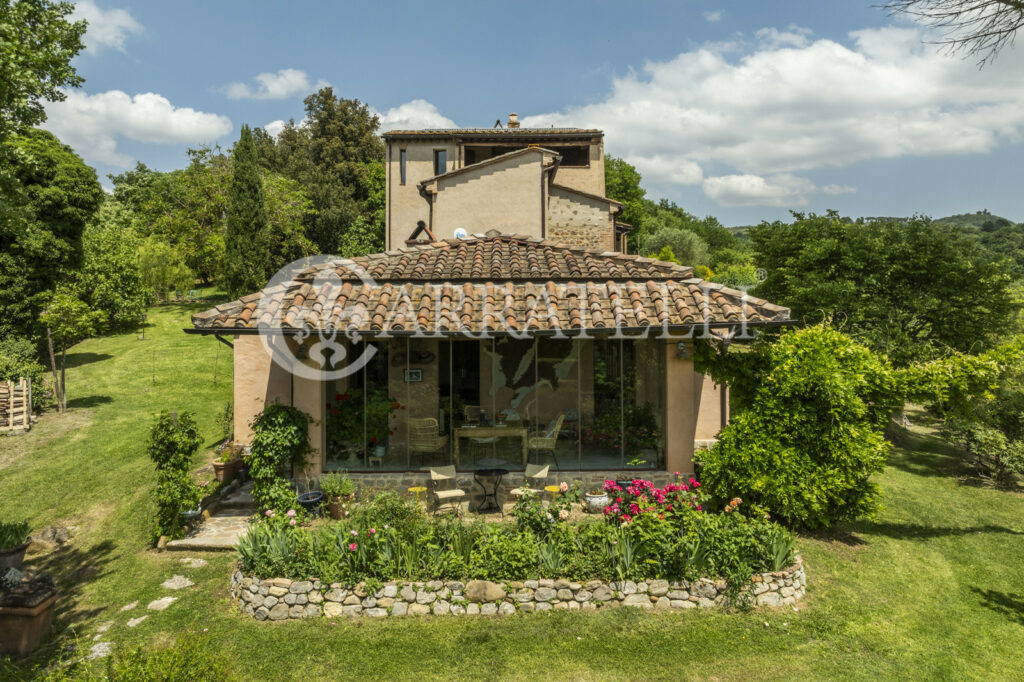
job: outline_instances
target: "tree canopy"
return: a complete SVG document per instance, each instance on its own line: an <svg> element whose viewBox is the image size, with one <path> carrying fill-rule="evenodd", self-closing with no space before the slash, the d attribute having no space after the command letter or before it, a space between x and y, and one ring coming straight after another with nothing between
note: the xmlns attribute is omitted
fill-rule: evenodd
<svg viewBox="0 0 1024 682"><path fill-rule="evenodd" d="M768 276L755 290L756 295L791 308L795 318L811 323L828 318L873 350L886 353L897 366L943 356L951 350L974 353L994 346L1005 335L1020 307L1011 292L1012 280L1009 261L992 257L959 230L937 225L925 217L904 221L846 222L831 212L825 216L795 214L794 222L763 223L749 231L758 264Z"/></svg>
<svg viewBox="0 0 1024 682"><path fill-rule="evenodd" d="M0 307L5 313L0 319L0 338L22 335L40 339L41 333L37 321L44 297L81 264L83 230L103 201L103 192L94 172L81 158L49 132L33 129L12 138L3 146L13 160L12 176L22 189L16 219L0 220Z"/></svg>

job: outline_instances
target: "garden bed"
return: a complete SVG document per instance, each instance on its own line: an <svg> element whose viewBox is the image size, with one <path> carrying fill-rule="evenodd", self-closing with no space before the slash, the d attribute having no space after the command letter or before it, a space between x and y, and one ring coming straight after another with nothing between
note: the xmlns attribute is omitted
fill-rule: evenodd
<svg viewBox="0 0 1024 682"><path fill-rule="evenodd" d="M338 583L324 583L319 580L261 579L236 570L231 577L230 594L240 610L256 619L273 621L327 617L385 617L413 615L499 615L556 610L597 610L624 606L658 610L712 608L726 605L726 582L705 579L674 581L663 580L610 582L593 580L583 583L560 579L546 579L500 582L477 580L467 581L389 582L370 587L364 582L348 586ZM754 574L742 591L758 606L794 605L805 593L806 577L801 558L797 557L795 564L781 571Z"/></svg>

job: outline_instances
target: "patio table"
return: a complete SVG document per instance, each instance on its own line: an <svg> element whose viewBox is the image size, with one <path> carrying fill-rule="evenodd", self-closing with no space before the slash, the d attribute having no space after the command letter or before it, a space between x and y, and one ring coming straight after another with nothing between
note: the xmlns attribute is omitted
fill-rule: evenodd
<svg viewBox="0 0 1024 682"><path fill-rule="evenodd" d="M503 516L503 511L497 497L503 476L509 474L508 470L501 468L495 468L491 469L479 469L473 472L475 481L480 487L483 492L483 500L475 512L482 513L492 510L496 510ZM489 491L485 483L485 479L494 479L493 487Z"/></svg>
<svg viewBox="0 0 1024 682"><path fill-rule="evenodd" d="M454 429L454 464L459 468L460 446L460 439L465 438L486 438L497 437L520 438L522 445L522 461L524 469L527 462L527 438L528 430L524 427L502 426L462 426Z"/></svg>

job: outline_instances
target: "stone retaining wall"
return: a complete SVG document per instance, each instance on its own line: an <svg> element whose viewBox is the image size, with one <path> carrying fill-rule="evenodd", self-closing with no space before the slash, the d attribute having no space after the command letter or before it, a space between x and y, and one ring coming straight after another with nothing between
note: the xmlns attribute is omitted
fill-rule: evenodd
<svg viewBox="0 0 1024 682"><path fill-rule="evenodd" d="M477 580L470 581L390 582L371 592L364 582L354 586L322 583L318 580L261 579L246 576L236 570L231 579L231 595L241 610L259 620L275 620L351 616L382 617L412 615L510 615L516 612L548 611L553 609L590 610L627 606L660 610L717 607L724 603L725 582L702 579L694 582L658 580L619 583L594 580L583 583L546 579L499 583ZM806 578L800 557L794 565L783 571L753 575L749 589L754 604L761 606L792 605L805 594Z"/></svg>

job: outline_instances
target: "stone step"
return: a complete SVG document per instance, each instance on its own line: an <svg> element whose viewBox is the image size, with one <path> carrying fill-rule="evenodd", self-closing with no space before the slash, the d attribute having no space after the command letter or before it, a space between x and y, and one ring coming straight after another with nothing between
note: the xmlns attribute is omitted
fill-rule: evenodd
<svg viewBox="0 0 1024 682"><path fill-rule="evenodd" d="M168 542L166 547L170 551L229 551L233 550L239 539L247 530L251 514L231 511L222 510L207 520L197 529L189 533L185 538Z"/></svg>

